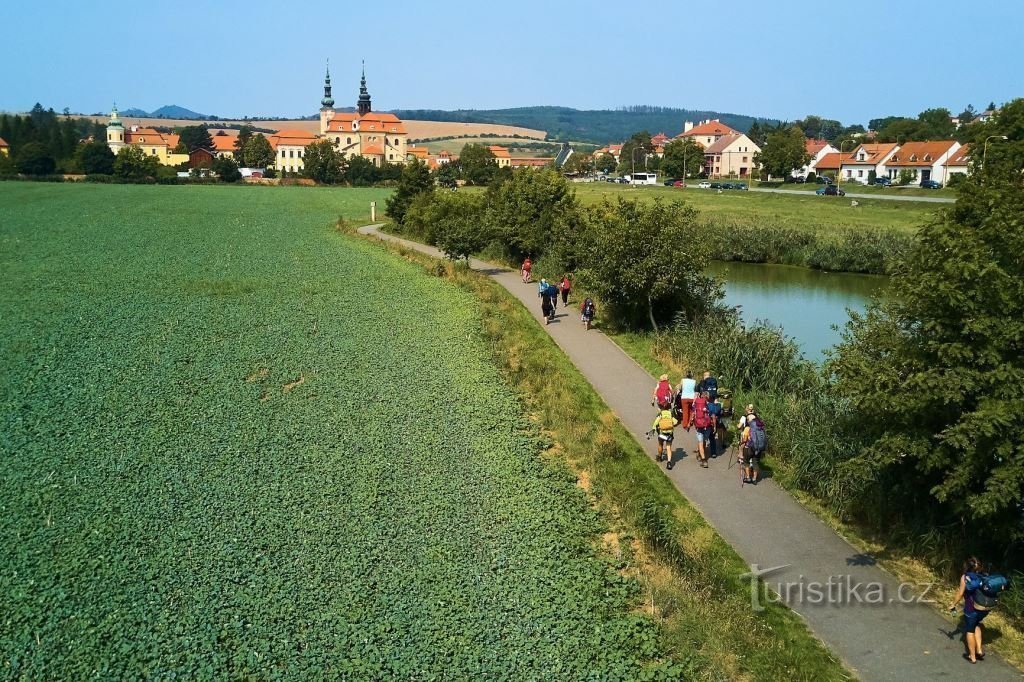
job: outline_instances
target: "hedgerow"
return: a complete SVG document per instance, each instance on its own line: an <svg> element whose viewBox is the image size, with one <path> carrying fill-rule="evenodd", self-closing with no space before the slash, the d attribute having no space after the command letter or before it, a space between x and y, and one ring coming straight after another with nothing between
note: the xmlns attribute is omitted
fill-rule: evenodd
<svg viewBox="0 0 1024 682"><path fill-rule="evenodd" d="M622 679L679 674L675 663L659 653L654 623L632 611L638 588L595 553L594 538L604 525L567 474L541 458L544 443L481 345L480 319L464 292L372 247L328 230L345 193L213 187L203 188L9 184L0 207L0 349L0 544L0 647L3 676L24 679L314 677L369 679L585 678Z"/></svg>

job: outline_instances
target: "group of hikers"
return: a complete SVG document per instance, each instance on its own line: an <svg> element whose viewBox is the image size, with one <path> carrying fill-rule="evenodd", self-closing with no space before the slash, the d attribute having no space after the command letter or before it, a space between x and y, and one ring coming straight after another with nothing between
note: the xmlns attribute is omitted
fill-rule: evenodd
<svg viewBox="0 0 1024 682"><path fill-rule="evenodd" d="M568 305L572 287L570 274L566 273L558 284L553 284L542 278L538 284L538 296L541 300L541 311L546 325L554 320L558 305L558 300L560 296L564 307ZM586 329L590 330L596 311L596 306L592 298L588 297L580 304L580 319ZM521 267L521 275L524 283L530 283L532 279L532 260L527 256Z"/></svg>
<svg viewBox="0 0 1024 682"><path fill-rule="evenodd" d="M657 461L666 461L666 468L670 470L675 466L673 446L675 428L680 425L689 432L691 428L696 429L698 463L703 468L709 468L708 460L723 454L729 416L733 414L731 395L720 391L717 379L710 371L705 371L700 382L694 379L692 372L688 371L676 389L672 386L666 373L661 375L652 395L652 402L659 410L648 435L657 436ZM760 478L760 461L768 444L764 422L757 414L753 405L748 404L737 424L738 440L738 462L743 483L756 484Z"/></svg>

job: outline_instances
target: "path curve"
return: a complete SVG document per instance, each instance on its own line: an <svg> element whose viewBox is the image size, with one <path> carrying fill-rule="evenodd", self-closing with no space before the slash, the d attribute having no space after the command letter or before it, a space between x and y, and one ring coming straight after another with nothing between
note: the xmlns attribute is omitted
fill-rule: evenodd
<svg viewBox="0 0 1024 682"><path fill-rule="evenodd" d="M729 468L726 457L711 461L709 470L700 469L690 453L670 471L662 470L748 564L764 568L786 566L766 580L804 583L807 596L811 582L839 591L837 584L879 585L887 599L900 596L900 582L858 551L771 481L741 488L736 467ZM784 601L805 619L811 630L863 680L930 681L940 679L1022 680L1022 674L990 654L983 663L972 666L961 658L963 650L959 637L951 636L954 626L927 604L874 604L816 605L801 597L795 587ZM656 380L603 333L584 330L572 303L568 312L559 307L556 321L545 328L652 459L654 446L644 438L655 415L648 401ZM517 272L472 258L471 268L484 271L540 317L537 284L524 284ZM439 258L444 256L435 248L379 232L379 224L358 228L362 234L375 236ZM676 457L696 450L694 435L680 430L676 444ZM859 596L868 602L866 588L846 592L851 603ZM903 588L908 596L917 589Z"/></svg>

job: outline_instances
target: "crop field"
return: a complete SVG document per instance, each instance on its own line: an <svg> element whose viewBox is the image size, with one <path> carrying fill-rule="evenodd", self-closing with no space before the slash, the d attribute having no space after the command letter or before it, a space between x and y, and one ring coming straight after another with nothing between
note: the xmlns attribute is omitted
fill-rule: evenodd
<svg viewBox="0 0 1024 682"><path fill-rule="evenodd" d="M683 200L693 205L711 220L760 227L777 227L803 229L821 233L848 231L852 228L871 228L890 229L910 233L945 206L941 204L863 199L858 199L859 206L853 207L849 199L811 195L806 196L743 191L727 191L720 194L712 190L655 186L632 188L626 185L599 182L576 184L577 195L584 204L596 203L606 198L614 201L617 197L645 199Z"/></svg>
<svg viewBox="0 0 1024 682"><path fill-rule="evenodd" d="M542 459L542 440L484 348L479 309L468 293L374 246L331 230L339 215L364 221L368 201L384 197L380 190L191 186L64 185L0 182L0 544L0 669L4 678L53 679L346 677L351 679L626 678L677 670L657 649L656 625L635 609L638 589L593 548L605 524L564 471Z"/></svg>

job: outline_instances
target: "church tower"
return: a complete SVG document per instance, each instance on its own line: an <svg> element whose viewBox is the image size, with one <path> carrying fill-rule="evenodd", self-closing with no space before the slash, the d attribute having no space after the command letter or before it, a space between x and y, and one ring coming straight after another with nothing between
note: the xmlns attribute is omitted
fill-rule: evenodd
<svg viewBox="0 0 1024 682"><path fill-rule="evenodd" d="M108 146L115 155L125 146L125 131L121 121L120 122L118 111L115 103L111 112L107 128L107 138Z"/></svg>
<svg viewBox="0 0 1024 682"><path fill-rule="evenodd" d="M366 87L365 68L365 62L363 62L361 82L360 83L360 91L357 104L357 110L360 117L368 113L372 110L371 103L371 98Z"/></svg>
<svg viewBox="0 0 1024 682"><path fill-rule="evenodd" d="M334 105L334 101L331 94L331 80L329 70L329 60L328 60L325 78L324 89L324 96L321 101L320 118L320 131L321 135L326 134L329 121L333 119L335 114Z"/></svg>

